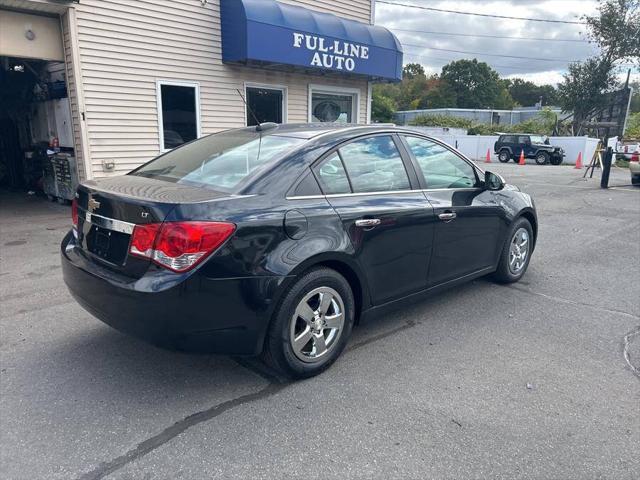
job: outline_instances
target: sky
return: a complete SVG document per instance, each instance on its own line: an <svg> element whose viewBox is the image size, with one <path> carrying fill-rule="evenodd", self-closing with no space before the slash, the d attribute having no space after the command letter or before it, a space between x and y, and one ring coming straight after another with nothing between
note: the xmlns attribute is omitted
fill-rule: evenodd
<svg viewBox="0 0 640 480"><path fill-rule="evenodd" d="M504 77L520 77L538 84L560 83L570 61L580 61L598 53L597 47L587 41L585 25L512 20L437 12L393 5L377 0L375 7L375 23L390 28L403 45L405 63L421 63L428 73L439 73L443 65L453 60L465 58L476 58L489 64ZM580 16L597 13L597 0L433 0L385 0L392 2L444 9L508 16L571 21L581 21ZM539 40L523 40L481 37L481 35L513 37L533 37L537 39L554 39L553 41ZM640 79L640 70L636 67L633 71L633 79ZM626 77L626 67L620 67L620 77ZM444 35L445 33L471 35L473 36ZM449 51L454 50L474 53L459 53ZM533 57L529 58L514 58L510 57Z"/></svg>

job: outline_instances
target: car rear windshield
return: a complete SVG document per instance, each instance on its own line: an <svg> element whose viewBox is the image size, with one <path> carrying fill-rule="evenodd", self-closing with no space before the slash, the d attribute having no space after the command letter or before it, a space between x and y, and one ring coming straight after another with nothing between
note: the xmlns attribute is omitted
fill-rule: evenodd
<svg viewBox="0 0 640 480"><path fill-rule="evenodd" d="M231 130L208 136L175 149L155 159L133 171L130 175L143 176L178 183L205 187L228 192L233 191L236 186L258 168L273 164L284 157L294 147L304 142L304 139L282 136L262 134L253 130Z"/></svg>

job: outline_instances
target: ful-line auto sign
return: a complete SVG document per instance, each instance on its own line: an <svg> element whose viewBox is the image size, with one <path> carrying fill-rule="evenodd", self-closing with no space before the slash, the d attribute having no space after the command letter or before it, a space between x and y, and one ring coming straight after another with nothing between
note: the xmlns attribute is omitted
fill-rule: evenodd
<svg viewBox="0 0 640 480"><path fill-rule="evenodd" d="M232 63L257 67L266 66L270 69L297 70L307 73L310 69L338 73L347 76L356 75L376 80L400 81L402 77L402 48L396 37L385 28L339 17L333 14L317 12L302 7L269 0L220 0L222 35L222 59L224 63Z"/></svg>
<svg viewBox="0 0 640 480"><path fill-rule="evenodd" d="M369 46L344 41L334 40L332 41L320 36L293 32L293 48L303 48L314 53L309 64L312 66L340 70L346 70L351 72L356 69L356 60L362 59L369 60Z"/></svg>

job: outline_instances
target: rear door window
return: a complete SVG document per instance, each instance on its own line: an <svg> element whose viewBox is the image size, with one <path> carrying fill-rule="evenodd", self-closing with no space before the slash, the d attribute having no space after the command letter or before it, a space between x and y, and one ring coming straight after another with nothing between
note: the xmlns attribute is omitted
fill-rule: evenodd
<svg viewBox="0 0 640 480"><path fill-rule="evenodd" d="M447 148L439 144L426 139L410 136L406 136L405 138L411 152L414 156L420 169L424 176L428 189L445 188L471 188L477 186L477 177L474 169L469 163Z"/></svg>
<svg viewBox="0 0 640 480"><path fill-rule="evenodd" d="M410 182L402 158L392 137L388 135L382 135L354 141L340 148L339 151L354 192L357 193L386 191L407 190L411 189Z"/></svg>

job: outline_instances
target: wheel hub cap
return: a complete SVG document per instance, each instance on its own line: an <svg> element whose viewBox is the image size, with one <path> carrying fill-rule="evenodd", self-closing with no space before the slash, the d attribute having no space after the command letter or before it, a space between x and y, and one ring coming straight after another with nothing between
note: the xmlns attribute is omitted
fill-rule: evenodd
<svg viewBox="0 0 640 480"><path fill-rule="evenodd" d="M509 253L509 268L512 274L519 274L526 264L529 252L529 232L524 228L519 228L514 234L511 241Z"/></svg>
<svg viewBox="0 0 640 480"><path fill-rule="evenodd" d="M306 294L299 303L291 319L290 330L290 344L296 357L307 363L318 362L334 349L341 335L344 325L344 304L340 294L330 287L319 287Z"/></svg>

